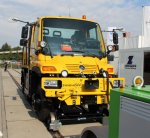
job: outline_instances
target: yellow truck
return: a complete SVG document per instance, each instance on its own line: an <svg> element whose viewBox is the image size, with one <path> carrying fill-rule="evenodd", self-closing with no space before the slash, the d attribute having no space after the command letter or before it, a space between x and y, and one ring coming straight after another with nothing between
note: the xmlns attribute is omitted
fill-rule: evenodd
<svg viewBox="0 0 150 138"><path fill-rule="evenodd" d="M49 123L50 129L54 129L62 123L84 122L93 121L101 121L103 116L108 116L109 93L111 88L124 87L124 78L118 78L114 73L114 69L108 62L111 56L109 54L110 52L118 50L118 35L114 30L113 37L114 45L108 46L105 48L102 32L99 24L93 21L89 21L83 15L83 18L61 17L46 16L44 17L39 17L36 22L30 23L27 22L25 26L23 26L21 36L20 45L23 46L22 72L21 78L22 90L31 102L33 107L41 121L45 121Z"/></svg>

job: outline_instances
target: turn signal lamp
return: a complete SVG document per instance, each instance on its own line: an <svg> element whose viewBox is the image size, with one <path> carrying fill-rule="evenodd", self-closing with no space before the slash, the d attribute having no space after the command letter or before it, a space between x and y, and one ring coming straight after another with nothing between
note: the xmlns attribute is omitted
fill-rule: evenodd
<svg viewBox="0 0 150 138"><path fill-rule="evenodd" d="M57 71L55 67L53 66L43 66L42 68L42 72L43 71L49 72L47 71L52 72Z"/></svg>
<svg viewBox="0 0 150 138"><path fill-rule="evenodd" d="M113 68L107 68L108 73L113 73Z"/></svg>
<svg viewBox="0 0 150 138"><path fill-rule="evenodd" d="M84 15L83 14L82 19L85 19L86 21L86 15Z"/></svg>
<svg viewBox="0 0 150 138"><path fill-rule="evenodd" d="M140 88L143 86L144 82L143 78L140 76L136 76L133 81L134 86Z"/></svg>

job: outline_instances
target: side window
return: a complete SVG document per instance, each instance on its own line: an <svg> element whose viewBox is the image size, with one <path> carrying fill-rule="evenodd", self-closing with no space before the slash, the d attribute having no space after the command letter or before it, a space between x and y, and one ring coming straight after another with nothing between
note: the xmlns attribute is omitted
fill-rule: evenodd
<svg viewBox="0 0 150 138"><path fill-rule="evenodd" d="M34 36L34 46L36 47L38 40L39 28L38 26L35 27Z"/></svg>
<svg viewBox="0 0 150 138"><path fill-rule="evenodd" d="M89 31L89 37L93 39L96 39L96 32L95 28L91 29Z"/></svg>
<svg viewBox="0 0 150 138"><path fill-rule="evenodd" d="M27 65L27 47L23 47L23 58L22 56L23 60L23 65Z"/></svg>
<svg viewBox="0 0 150 138"><path fill-rule="evenodd" d="M98 31L97 33L97 28L93 28L89 30L89 38L94 39L98 41L100 41L100 37Z"/></svg>
<svg viewBox="0 0 150 138"><path fill-rule="evenodd" d="M32 36L31 45L30 54L33 55L35 54L35 52L34 48L38 47L37 46L38 40L38 36L39 30L38 26L33 26L32 31Z"/></svg>

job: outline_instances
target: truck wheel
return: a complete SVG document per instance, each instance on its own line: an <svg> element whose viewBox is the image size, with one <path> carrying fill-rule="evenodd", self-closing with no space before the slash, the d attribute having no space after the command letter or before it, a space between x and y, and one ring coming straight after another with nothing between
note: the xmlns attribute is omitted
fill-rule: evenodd
<svg viewBox="0 0 150 138"><path fill-rule="evenodd" d="M43 122L46 122L50 115L50 111L46 102L45 100L44 102L44 95L42 95L43 92L41 88L39 87L41 86L39 86L36 93L32 95L32 103L33 107L37 113L38 119Z"/></svg>
<svg viewBox="0 0 150 138"><path fill-rule="evenodd" d="M85 131L81 137L82 138L97 138L97 137L94 133L90 131L86 131L86 133Z"/></svg>
<svg viewBox="0 0 150 138"><path fill-rule="evenodd" d="M41 108L38 112L37 110L38 119L43 122L46 122L50 116L50 112L48 108L43 108L45 107Z"/></svg>
<svg viewBox="0 0 150 138"><path fill-rule="evenodd" d="M22 89L21 90L24 95L25 93L25 89L24 85L22 85Z"/></svg>

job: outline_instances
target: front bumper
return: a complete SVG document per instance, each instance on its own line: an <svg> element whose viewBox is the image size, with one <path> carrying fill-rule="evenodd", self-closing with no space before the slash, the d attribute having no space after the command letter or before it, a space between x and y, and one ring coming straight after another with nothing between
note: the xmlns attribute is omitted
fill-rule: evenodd
<svg viewBox="0 0 150 138"><path fill-rule="evenodd" d="M107 79L105 78L94 78L90 79L86 78L57 78L43 77L41 80L42 88L45 92L45 96L48 97L57 97L60 101L64 101L68 104L66 105L78 105L82 104L81 98L82 99L84 99L84 97L92 96L94 98L91 98L92 100L95 99L95 104L98 104L107 103L107 100L106 95L108 87L107 86ZM114 86L113 85L117 86L117 84L115 83L119 82L117 87L121 87L118 85L125 85L124 82L124 78L109 78L109 91L110 93L110 89ZM45 82L50 82L49 84ZM89 99L91 99L90 98L86 98ZM89 102L91 101L86 101ZM51 87L48 87L49 86Z"/></svg>

